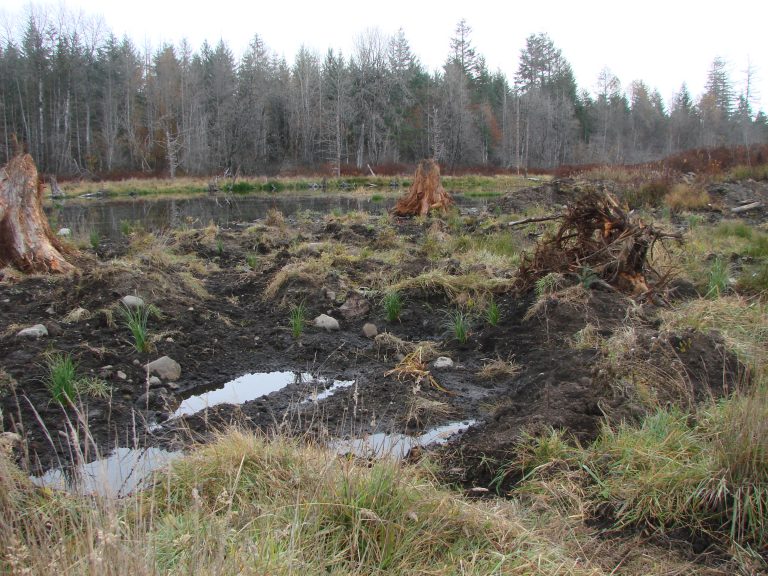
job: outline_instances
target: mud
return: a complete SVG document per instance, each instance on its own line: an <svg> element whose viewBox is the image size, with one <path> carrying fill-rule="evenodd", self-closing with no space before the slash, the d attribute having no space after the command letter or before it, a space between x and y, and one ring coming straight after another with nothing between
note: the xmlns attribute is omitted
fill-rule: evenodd
<svg viewBox="0 0 768 576"><path fill-rule="evenodd" d="M450 257L427 257L422 246L434 223L429 220L391 219L385 230L378 220L360 221L316 215L301 219L289 218L277 228L257 221L257 235L242 228L219 229L215 242L203 230L187 231L172 242L173 254L211 264L208 272L196 274L208 295L194 289L175 263L135 252L136 238L102 241L96 250L86 249L74 261L79 273L69 277L23 277L8 273L0 283L0 312L4 321L0 345L0 402L4 429L21 433L25 441L24 463L33 471L108 454L113 447L157 446L174 451L230 425L305 435L329 443L380 433L406 434L416 439L428 430L450 422L473 421L473 425L441 449L448 480L487 487L498 463L512 458L519 437L559 427L583 442L594 437L605 417L638 418L642 410L616 383L620 378L598 349L573 346L573 338L589 324L604 340L630 327L637 333L637 348L630 353L634 361L663 368L672 360L685 390L663 397L663 402L684 403L722 394L742 378L739 365L715 334L661 334L653 305L642 306L606 288L578 288L537 301L535 294L495 293L502 320L494 327L475 315L467 342L459 343L446 325L445 313L466 296L425 289L407 291L400 319L388 322L379 293L368 284L371 278L393 279L414 276L426 270L454 270L457 265ZM361 334L366 321L407 342L429 342L455 365L442 371L426 365L438 386L388 374L402 357ZM274 391L238 405L221 403L195 413L176 412L186 398L222 387L230 381L252 372L287 372L303 375ZM52 401L46 386L46 352L67 352L76 360L79 374L103 378L112 390L109 398L82 397L66 408ZM137 353L119 317L117 302L126 294L139 294L163 314L150 317L148 329L153 338L153 352ZM372 255L347 266L327 259L328 268L315 276L298 276L286 282L273 298L264 298L268 288L288 263L321 260L312 244L333 243L340 258L368 249ZM485 214L464 220L467 233L483 234L483 220L493 212L513 212L534 197L552 207L560 206L574 190L551 186L529 197L501 200ZM308 325L298 339L290 333L289 306L304 301L310 319L322 313L338 318L341 330L328 332ZM167 354L183 367L177 383L151 383L142 365ZM488 379L478 373L492 360L515 362L518 371ZM401 241L402 257L396 265L378 260L376 249ZM354 293L370 305L355 317L346 317L339 308ZM22 327L45 323L50 337L31 341L15 336ZM327 395L317 395L334 381L353 382ZM246 254L257 254L258 264L251 270L245 263ZM69 314L80 307L90 313L74 320Z"/></svg>

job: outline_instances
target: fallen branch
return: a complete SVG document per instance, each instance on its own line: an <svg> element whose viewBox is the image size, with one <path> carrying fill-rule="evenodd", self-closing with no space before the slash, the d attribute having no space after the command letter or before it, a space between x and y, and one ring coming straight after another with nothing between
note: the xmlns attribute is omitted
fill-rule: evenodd
<svg viewBox="0 0 768 576"><path fill-rule="evenodd" d="M556 215L551 215L539 217L530 217L520 220L509 222L507 225L510 227L531 223L549 221L557 220L562 218L562 214L554 214Z"/></svg>

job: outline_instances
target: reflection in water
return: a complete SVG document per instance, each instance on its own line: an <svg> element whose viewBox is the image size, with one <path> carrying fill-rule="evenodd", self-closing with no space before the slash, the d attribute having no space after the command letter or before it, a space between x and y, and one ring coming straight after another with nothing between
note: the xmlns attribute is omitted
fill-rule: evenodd
<svg viewBox="0 0 768 576"><path fill-rule="evenodd" d="M256 373L246 374L228 382L219 388L197 395L192 396L182 401L180 406L174 413L173 417L193 414L210 407L221 404L230 404L239 405L277 391L293 383L300 383L312 380L312 374L298 373L290 371L282 372Z"/></svg>
<svg viewBox="0 0 768 576"><path fill-rule="evenodd" d="M378 458L387 457L397 459L404 459L414 447L422 447L432 444L444 444L450 437L465 430L476 423L475 419L447 424L434 428L417 437L400 434L375 433L362 438L331 442L331 448L340 454L350 453L360 457L373 457Z"/></svg>
<svg viewBox="0 0 768 576"><path fill-rule="evenodd" d="M383 213L393 207L396 200L396 196L388 196L376 202L369 197L355 197L347 195L303 195L287 194L283 196L198 196L187 198L157 198L113 199L95 198L86 202L68 203L47 210L50 219L55 222L54 228L70 228L75 236L87 236L94 231L104 238L120 238L122 223L137 225L148 231L154 232L183 226L202 227L212 223L224 227L229 227L238 223L248 223L264 218L268 210L275 208L288 217L305 210L327 214L334 211L347 212L360 210L372 213ZM467 198L458 195L454 198L459 206L484 206L487 200Z"/></svg>
<svg viewBox="0 0 768 576"><path fill-rule="evenodd" d="M36 485L86 494L96 494L104 496L124 496L140 488L151 473L164 467L174 459L180 456L182 452L170 452L157 448L136 449L121 447L115 449L110 456L73 467L65 467L48 470L41 476L33 476L31 479Z"/></svg>

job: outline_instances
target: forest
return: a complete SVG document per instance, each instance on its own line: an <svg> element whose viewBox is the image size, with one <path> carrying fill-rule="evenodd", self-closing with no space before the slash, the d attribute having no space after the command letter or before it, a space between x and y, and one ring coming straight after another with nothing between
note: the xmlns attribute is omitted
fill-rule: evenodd
<svg viewBox="0 0 768 576"><path fill-rule="evenodd" d="M13 155L12 135L16 134L33 156L42 172L63 177L121 176L141 173L158 176L229 174L253 175L316 172L336 174L414 163L425 156L437 159L447 173L471 170L541 171L565 164L640 163L691 148L768 143L768 115L754 108L751 68L739 85L729 77L726 60L713 59L703 94L696 99L683 84L670 103L640 79L625 85L606 67L596 80L594 93L578 85L568 60L546 33L530 34L521 48L515 78L491 71L473 45L471 26L463 19L457 24L440 70L426 70L401 30L390 37L376 28L357 35L351 55L329 49L324 55L301 48L292 63L278 57L256 33L245 52L237 57L224 40L195 49L185 41L140 49L128 37L118 38L93 19L71 15L54 18L42 11L32 11L7 33L0 46L0 105L1 115L0 164Z"/></svg>

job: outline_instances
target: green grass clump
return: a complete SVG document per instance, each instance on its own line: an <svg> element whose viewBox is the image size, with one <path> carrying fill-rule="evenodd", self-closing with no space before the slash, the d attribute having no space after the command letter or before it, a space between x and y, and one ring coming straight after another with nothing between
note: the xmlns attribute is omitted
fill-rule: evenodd
<svg viewBox="0 0 768 576"><path fill-rule="evenodd" d="M77 395L76 372L76 365L70 354L60 353L50 353L46 355L46 362L47 376L45 383L51 395L53 400L61 404L65 404L74 401Z"/></svg>
<svg viewBox="0 0 768 576"><path fill-rule="evenodd" d="M251 182L245 181L239 181L231 185L230 190L233 193L240 194L244 194L252 192L257 190L257 185Z"/></svg>
<svg viewBox="0 0 768 576"><path fill-rule="evenodd" d="M382 303L386 317L389 322L393 322L399 320L403 305L402 297L398 291L389 291L383 298Z"/></svg>
<svg viewBox="0 0 768 576"><path fill-rule="evenodd" d="M99 246L100 242L100 235L98 231L92 230L89 234L89 243L93 250L97 250Z"/></svg>
<svg viewBox="0 0 768 576"><path fill-rule="evenodd" d="M768 180L768 164L761 164L752 166L742 165L733 167L726 175L727 179L735 181L746 180L750 179L755 180Z"/></svg>
<svg viewBox="0 0 768 576"><path fill-rule="evenodd" d="M292 334L295 339L299 339L303 332L306 324L307 316L307 309L303 301L298 304L292 305L289 312L289 320Z"/></svg>
<svg viewBox="0 0 768 576"><path fill-rule="evenodd" d="M143 353L149 351L150 344L147 326L148 321L151 311L151 307L145 305L134 307L123 304L120 310L123 320L124 326L128 328L133 338L134 347L138 353Z"/></svg>
<svg viewBox="0 0 768 576"><path fill-rule="evenodd" d="M493 326L497 326L500 320L501 316L500 310L498 305L492 297L488 303L485 310L485 318L489 325Z"/></svg>
<svg viewBox="0 0 768 576"><path fill-rule="evenodd" d="M726 294L729 288L729 280L730 272L728 264L721 257L716 257L709 270L707 291L706 293L707 297L716 298Z"/></svg>
<svg viewBox="0 0 768 576"><path fill-rule="evenodd" d="M464 344L468 340L471 322L470 315L466 312L460 309L448 312L446 324L452 332L455 338L460 344Z"/></svg>

